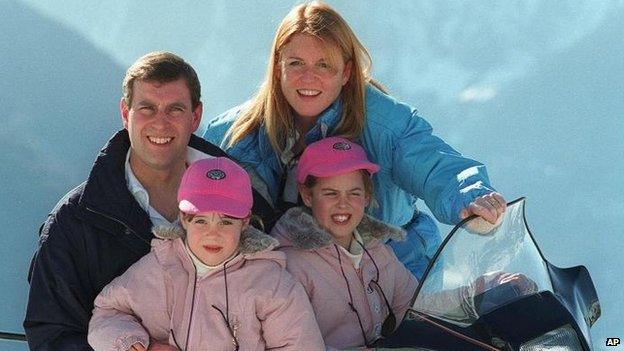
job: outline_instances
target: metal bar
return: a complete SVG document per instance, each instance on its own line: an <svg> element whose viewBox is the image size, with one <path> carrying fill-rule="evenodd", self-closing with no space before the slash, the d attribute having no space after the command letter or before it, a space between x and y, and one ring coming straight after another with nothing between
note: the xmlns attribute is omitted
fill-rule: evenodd
<svg viewBox="0 0 624 351"><path fill-rule="evenodd" d="M26 341L26 337L25 334L10 333L4 332L0 332L0 339L14 340L21 341Z"/></svg>

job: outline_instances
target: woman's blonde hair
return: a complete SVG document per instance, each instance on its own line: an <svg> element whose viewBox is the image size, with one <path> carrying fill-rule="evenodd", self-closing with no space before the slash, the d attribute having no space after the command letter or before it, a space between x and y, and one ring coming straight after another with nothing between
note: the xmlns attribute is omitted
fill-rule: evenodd
<svg viewBox="0 0 624 351"><path fill-rule="evenodd" d="M345 63L351 62L351 75L347 83L343 86L341 94L343 105L342 115L338 126L332 131L332 135L340 135L349 139L357 139L363 131L365 124L365 94L366 84L370 82L383 89L380 85L371 79L371 56L344 19L333 8L321 1L312 1L294 7L283 20L277 30L273 44L265 80L257 93L244 108L228 132L228 145L232 146L256 130L264 125L273 148L280 153L284 152L287 138L290 132L294 130L294 113L281 90L277 68L279 63L281 51L294 35L302 33L314 36L326 43L326 48L331 51L335 47L337 52L329 52L330 58L337 56L342 58Z"/></svg>

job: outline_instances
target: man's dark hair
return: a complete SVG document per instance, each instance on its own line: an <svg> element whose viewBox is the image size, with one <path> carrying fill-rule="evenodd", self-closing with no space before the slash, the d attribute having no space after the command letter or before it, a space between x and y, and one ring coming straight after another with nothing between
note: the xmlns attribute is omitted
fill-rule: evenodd
<svg viewBox="0 0 624 351"><path fill-rule="evenodd" d="M123 83L123 97L127 105L131 107L133 95L133 84L136 80L153 81L164 83L175 81L181 78L185 80L189 89L191 97L192 107L194 109L199 105L201 97L201 89L199 80L195 70L185 61L181 57L169 52L151 52L138 59L127 71Z"/></svg>

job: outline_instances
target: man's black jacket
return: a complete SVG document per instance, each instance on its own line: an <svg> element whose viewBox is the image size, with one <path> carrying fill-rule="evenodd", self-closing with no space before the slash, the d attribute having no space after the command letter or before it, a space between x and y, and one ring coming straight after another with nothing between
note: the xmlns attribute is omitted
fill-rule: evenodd
<svg viewBox="0 0 624 351"><path fill-rule="evenodd" d="M127 130L122 130L115 134L98 155L87 181L71 191L57 204L42 227L39 248L33 259L29 276L30 289L24 326L30 350L55 351L91 350L86 338L94 300L103 287L150 251L151 231L152 224L147 213L141 208L127 188L125 177L125 160L130 144ZM225 151L192 134L189 146L212 156L226 156ZM265 200L254 191L254 213L271 225L274 219L273 212Z"/></svg>

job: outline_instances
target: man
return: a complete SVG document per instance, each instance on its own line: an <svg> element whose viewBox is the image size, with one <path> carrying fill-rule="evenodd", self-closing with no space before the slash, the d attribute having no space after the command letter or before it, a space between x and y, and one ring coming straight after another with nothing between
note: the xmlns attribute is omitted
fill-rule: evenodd
<svg viewBox="0 0 624 351"><path fill-rule="evenodd" d="M180 57L167 52L155 52L143 56L128 69L123 84L124 95L121 100L120 107L124 129L116 133L101 151L91 170L88 180L68 193L55 207L42 227L39 248L33 260L29 277L31 285L24 327L31 350L91 350L86 337L94 299L103 287L149 251L152 226L176 224L177 220L177 189L186 167L196 159L226 155L221 149L191 134L199 127L203 108L200 99L200 84L194 69ZM254 193L254 212L265 218L271 211L261 197ZM171 350L169 346L152 343L149 350Z"/></svg>

